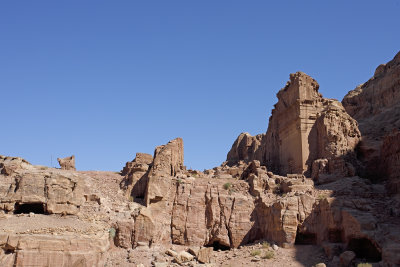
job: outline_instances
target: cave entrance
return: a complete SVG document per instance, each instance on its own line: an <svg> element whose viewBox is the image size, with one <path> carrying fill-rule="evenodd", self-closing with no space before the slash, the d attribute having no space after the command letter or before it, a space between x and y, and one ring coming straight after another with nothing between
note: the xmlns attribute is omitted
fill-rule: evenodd
<svg viewBox="0 0 400 267"><path fill-rule="evenodd" d="M329 242L334 243L342 243L343 241L343 237L342 239L343 233L344 232L340 229L337 229L333 228L328 230L328 238Z"/></svg>
<svg viewBox="0 0 400 267"><path fill-rule="evenodd" d="M356 254L357 258L365 259L369 262L378 262L382 260L382 258L380 250L376 244L375 244L370 240L366 238L354 238L349 240L348 246L348 250L352 251Z"/></svg>
<svg viewBox="0 0 400 267"><path fill-rule="evenodd" d="M219 250L223 251L230 250L230 246L228 246L224 245L217 241L214 241L213 243L207 246L208 247L213 247L213 251L217 251Z"/></svg>
<svg viewBox="0 0 400 267"><path fill-rule="evenodd" d="M31 212L35 213L36 214L46 214L44 204L42 203L25 203L21 204L19 203L15 203L14 212L14 214L28 214Z"/></svg>
<svg viewBox="0 0 400 267"><path fill-rule="evenodd" d="M317 242L316 234L307 232L302 233L298 231L297 232L295 241L295 245L313 245L317 243L316 240Z"/></svg>

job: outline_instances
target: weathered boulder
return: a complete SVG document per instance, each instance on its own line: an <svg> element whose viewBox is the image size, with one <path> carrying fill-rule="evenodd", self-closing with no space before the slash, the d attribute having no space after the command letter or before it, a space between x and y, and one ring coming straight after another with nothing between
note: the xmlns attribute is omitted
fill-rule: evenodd
<svg viewBox="0 0 400 267"><path fill-rule="evenodd" d="M211 247L204 247L200 249L197 255L197 260L201 263L210 263L211 261L212 254L213 252L213 248Z"/></svg>
<svg viewBox="0 0 400 267"><path fill-rule="evenodd" d="M346 267L351 266L352 261L356 258L356 254L352 251L344 251L340 256L340 260L341 266Z"/></svg>

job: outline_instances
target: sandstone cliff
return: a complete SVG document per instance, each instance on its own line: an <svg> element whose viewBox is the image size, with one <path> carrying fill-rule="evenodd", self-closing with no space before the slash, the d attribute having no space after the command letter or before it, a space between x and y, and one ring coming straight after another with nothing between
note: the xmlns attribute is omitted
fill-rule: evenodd
<svg viewBox="0 0 400 267"><path fill-rule="evenodd" d="M359 157L363 162L366 169L364 175L376 180L386 179L387 178L394 179L395 173L388 173L382 171L386 163L380 160L386 161L381 156L385 155L385 151L388 147L384 142L386 136L391 134L392 130L396 129L400 129L400 51L389 63L378 66L373 77L347 94L342 101L344 107L351 116L358 121L360 130L362 134L362 141L358 148Z"/></svg>
<svg viewBox="0 0 400 267"><path fill-rule="evenodd" d="M400 192L400 133L398 129L399 53L392 62L379 66L372 79L346 96L342 104L335 100L322 98L317 81L301 72L290 75L290 81L277 94L278 100L270 118L267 132L254 136L247 133L240 134L222 165L206 171L187 170L184 164L184 147L182 138L178 138L155 148L154 154L137 153L135 159L127 163L121 172L75 171L73 157L60 160L61 169L33 165L21 158L0 156L0 266L133 266L143 262L147 266L194 266L198 263L210 264L215 254L224 255L214 266L226 262L228 253L219 250L231 250L234 264L253 266L271 263L260 257L248 258L249 246L261 247L261 242L269 242L276 252L299 245L318 245L322 247L331 266L336 266L348 256L347 265L368 261L380 266L400 266L400 200L388 194ZM386 184L374 184L358 175L372 170L387 178ZM187 251L174 252L175 246L183 246ZM276 266L282 266L288 262L277 261ZM236 256L243 252L248 253L240 259Z"/></svg>
<svg viewBox="0 0 400 267"><path fill-rule="evenodd" d="M312 164L317 160L336 161L341 158L350 159L347 167L343 165L346 170L339 172L347 177L348 167L354 172L351 162L355 162L354 150L361 138L357 122L347 114L342 105L336 100L323 98L319 91L319 84L309 76L301 72L290 75L290 81L277 94L278 100L270 118L267 132L253 137L246 133L240 135L233 145L227 156L227 161L231 166L241 161L248 162L252 160L258 160L272 171L280 174L297 173L315 176L322 172L318 164Z"/></svg>

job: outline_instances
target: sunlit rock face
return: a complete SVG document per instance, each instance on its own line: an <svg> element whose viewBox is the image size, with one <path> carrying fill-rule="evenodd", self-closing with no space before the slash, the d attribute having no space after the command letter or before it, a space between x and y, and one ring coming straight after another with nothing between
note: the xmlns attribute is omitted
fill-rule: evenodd
<svg viewBox="0 0 400 267"><path fill-rule="evenodd" d="M360 139L357 122L347 114L340 102L333 99L326 99L318 92L319 86L317 82L309 76L301 72L290 74L290 81L277 94L278 100L270 118L267 132L253 137L246 133L239 135L228 154L227 161L233 165L240 161L258 160L270 170L280 174L297 173L311 175L313 162L318 159L335 159L352 154Z"/></svg>

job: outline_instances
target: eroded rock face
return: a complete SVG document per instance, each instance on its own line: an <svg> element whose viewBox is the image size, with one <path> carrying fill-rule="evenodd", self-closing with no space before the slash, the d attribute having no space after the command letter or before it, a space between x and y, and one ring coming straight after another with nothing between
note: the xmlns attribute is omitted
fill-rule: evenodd
<svg viewBox="0 0 400 267"><path fill-rule="evenodd" d="M75 165L75 157L73 154L71 157L61 158L57 158L58 161L61 168L61 169L68 170L76 170Z"/></svg>
<svg viewBox="0 0 400 267"><path fill-rule="evenodd" d="M120 185L122 189L126 191L128 196L134 200L135 198L144 199L145 194L148 181L148 173L150 166L153 162L153 158L151 155L144 153L137 153L135 158L132 162L127 162L126 165L120 173L125 176L123 180Z"/></svg>
<svg viewBox="0 0 400 267"><path fill-rule="evenodd" d="M80 238L68 236L61 237L47 236L37 236L33 237L29 235L0 234L0 260L1 266L8 267L19 266L17 267L34 266L42 267L47 266L58 266L62 267L77 266L103 266L105 263L104 253L108 250L109 246L108 236L104 236L99 238ZM2 252L7 250L7 254Z"/></svg>
<svg viewBox="0 0 400 267"><path fill-rule="evenodd" d="M385 177L387 177L388 181L387 187L389 192L395 194L400 194L400 131L395 130L385 137L381 149L381 170Z"/></svg>
<svg viewBox="0 0 400 267"><path fill-rule="evenodd" d="M342 101L343 105L348 113L359 123L359 128L363 137L358 149L361 159L366 166L366 171L364 175L377 180L386 178L381 173L382 165L380 155L386 153L381 150L386 148L382 147L385 136L390 135L393 129L400 129L400 51L389 63L378 66L373 77L347 94Z"/></svg>
<svg viewBox="0 0 400 267"><path fill-rule="evenodd" d="M269 169L277 173L283 174L292 173L311 174L314 161L320 159L334 159L343 157L355 159L354 150L361 137L356 121L348 115L341 104L336 100L323 98L319 91L319 84L309 76L301 72L290 75L290 80L285 87L280 90L277 95L278 99L269 121L267 133L259 135L253 137L246 133L240 135L233 145L227 156L227 161L232 165L242 160L246 162L253 160L258 160Z"/></svg>
<svg viewBox="0 0 400 267"><path fill-rule="evenodd" d="M264 157L265 151L264 152L265 146L265 134L260 134L252 137L249 133L241 133L235 141L231 149L228 153L227 158L227 162L232 165L236 164L241 161L249 162L253 160L260 160Z"/></svg>
<svg viewBox="0 0 400 267"><path fill-rule="evenodd" d="M9 212L21 212L26 213L30 208L34 212L40 213L71 214L78 214L80 205L84 202L84 184L79 176L68 173L63 173L62 171L52 170L42 166L32 166L26 161L20 158L14 158L1 156L0 158L2 169L2 173L0 181L0 209Z"/></svg>

